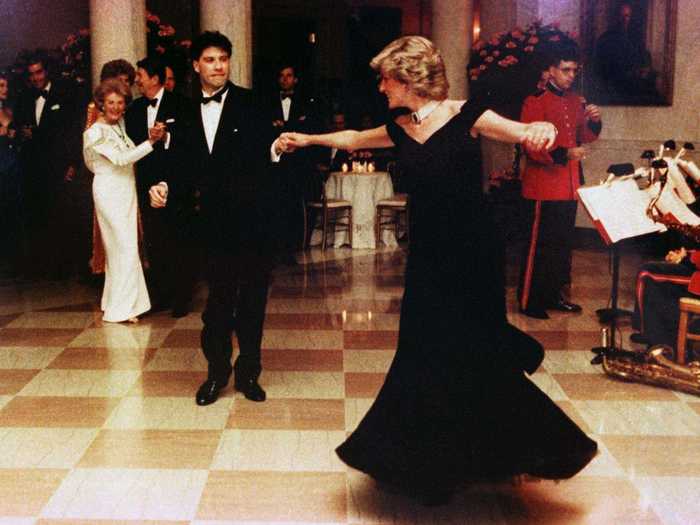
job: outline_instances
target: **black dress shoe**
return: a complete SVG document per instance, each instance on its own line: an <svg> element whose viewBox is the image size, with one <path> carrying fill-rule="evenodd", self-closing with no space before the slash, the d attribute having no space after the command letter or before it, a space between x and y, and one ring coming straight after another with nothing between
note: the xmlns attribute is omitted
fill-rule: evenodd
<svg viewBox="0 0 700 525"><path fill-rule="evenodd" d="M228 380L207 379L199 388L196 394L196 401L197 405L202 406L208 405L213 403L217 400L221 390L226 387Z"/></svg>
<svg viewBox="0 0 700 525"><path fill-rule="evenodd" d="M237 379L234 383L234 388L238 391L242 392L246 398L252 401L261 402L266 400L266 393L259 384L256 379L239 380Z"/></svg>
<svg viewBox="0 0 700 525"><path fill-rule="evenodd" d="M560 299L548 308L550 309L565 312L572 313L581 312L582 308L580 305L567 301L564 299Z"/></svg>
<svg viewBox="0 0 700 525"><path fill-rule="evenodd" d="M524 309L520 308L520 313L529 317L537 319L545 320L550 318L546 311L544 309L538 308L529 307Z"/></svg>

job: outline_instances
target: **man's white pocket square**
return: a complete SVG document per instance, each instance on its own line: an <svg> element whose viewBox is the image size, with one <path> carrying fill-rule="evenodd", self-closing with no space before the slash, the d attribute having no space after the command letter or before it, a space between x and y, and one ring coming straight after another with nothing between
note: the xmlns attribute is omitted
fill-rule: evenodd
<svg viewBox="0 0 700 525"><path fill-rule="evenodd" d="M60 109L60 105L58 104L54 104L56 105L53 105L50 109L53 111Z"/></svg>
<svg viewBox="0 0 700 525"><path fill-rule="evenodd" d="M175 122L175 119L174 118L170 118L165 121L166 124L170 124Z"/></svg>

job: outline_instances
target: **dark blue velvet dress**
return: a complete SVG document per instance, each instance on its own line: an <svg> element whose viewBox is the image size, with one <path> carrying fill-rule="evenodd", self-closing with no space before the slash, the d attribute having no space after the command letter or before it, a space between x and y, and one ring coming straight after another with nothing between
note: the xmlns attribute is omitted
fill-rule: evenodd
<svg viewBox="0 0 700 525"><path fill-rule="evenodd" d="M381 481L397 485L416 493L448 491L465 481L506 477L525 473L551 479L569 478L582 469L596 453L597 447L523 372L533 372L540 364L543 356L541 344L508 323L506 316L503 251L482 191L482 184L479 140L470 136L470 129L487 107L471 101L422 145L411 138L393 121L386 126L395 145L405 184L411 198L411 233L397 351L381 391L364 419L337 451L341 460Z"/></svg>

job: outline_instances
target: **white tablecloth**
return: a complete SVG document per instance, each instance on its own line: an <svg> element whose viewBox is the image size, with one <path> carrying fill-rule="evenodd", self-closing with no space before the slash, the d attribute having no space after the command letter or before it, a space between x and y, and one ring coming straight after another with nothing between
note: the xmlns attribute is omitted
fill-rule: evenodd
<svg viewBox="0 0 700 525"><path fill-rule="evenodd" d="M394 193L391 178L387 172L362 173L354 173L332 172L327 181L325 189L327 198L342 199L352 202L353 232L352 249L376 249L375 226L376 205L378 201L392 197ZM391 247L398 246L393 230L383 230L381 239L384 244ZM347 231L338 231L335 235L334 246L339 247L349 242ZM316 230L311 240L311 244L319 244L321 239L320 231Z"/></svg>

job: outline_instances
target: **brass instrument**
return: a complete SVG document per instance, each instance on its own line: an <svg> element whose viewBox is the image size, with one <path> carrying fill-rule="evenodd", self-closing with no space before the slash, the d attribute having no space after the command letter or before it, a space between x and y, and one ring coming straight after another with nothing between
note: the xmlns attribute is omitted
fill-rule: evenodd
<svg viewBox="0 0 700 525"><path fill-rule="evenodd" d="M594 348L595 356L591 364L601 364L606 374L625 381L638 382L680 391L700 396L700 362L692 361L684 365L676 363L673 359L674 351L672 347L665 345L655 345L643 351L630 351L617 349L604 342L602 347ZM664 215L656 206L668 181L668 164L662 157L664 149L675 149L675 142L670 140L663 145L656 158L651 150L643 152L642 158L650 162L649 184L660 181L658 194L649 202L646 213L649 218L700 243L700 226L683 224L672 218ZM691 143L686 143L676 159L682 156L685 151L695 149Z"/></svg>
<svg viewBox="0 0 700 525"><path fill-rule="evenodd" d="M700 396L700 362L696 361L690 362L686 365L679 365L672 360L673 349L665 345L656 345L644 351L609 350L601 352L603 370L609 375L627 381L638 382L672 389Z"/></svg>
<svg viewBox="0 0 700 525"><path fill-rule="evenodd" d="M700 362L694 361L681 365L673 361L674 348L664 345L656 345L644 351L639 352L617 351L603 351L601 356L603 369L607 374L624 380L644 383L673 389L700 396ZM650 201L646 211L648 217L654 221L697 241L700 241L700 227L681 223L674 219L663 215L658 209L656 205L668 181L668 165L664 159L658 158L651 162L651 183L655 179L660 182L658 194Z"/></svg>

